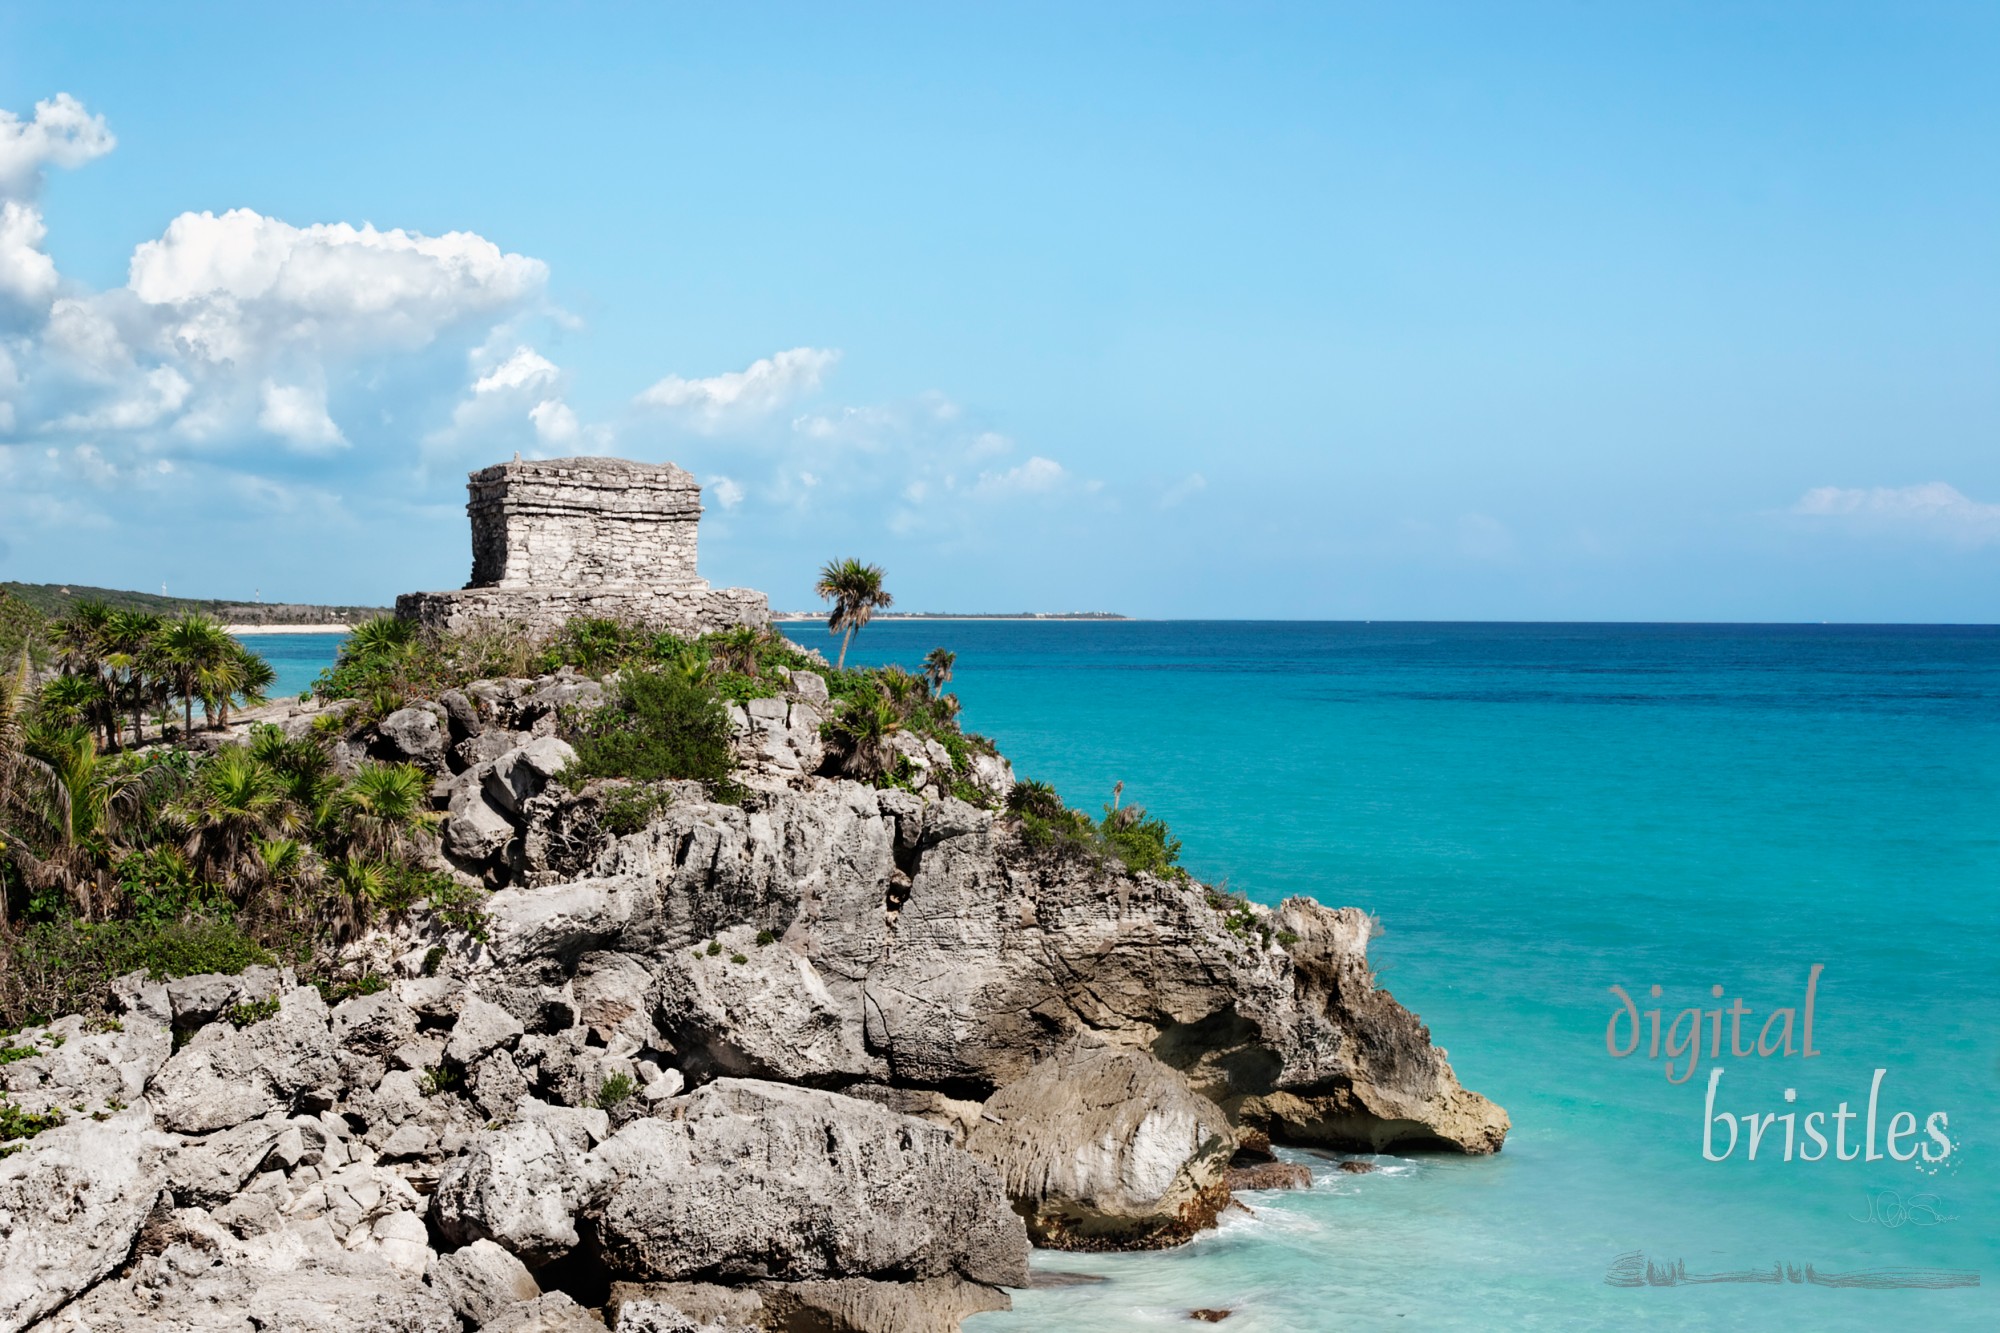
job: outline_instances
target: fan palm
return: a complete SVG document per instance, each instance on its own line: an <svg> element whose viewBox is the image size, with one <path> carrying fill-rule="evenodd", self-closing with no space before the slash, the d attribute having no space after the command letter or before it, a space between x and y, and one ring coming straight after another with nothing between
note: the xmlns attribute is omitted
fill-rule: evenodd
<svg viewBox="0 0 2000 1333"><path fill-rule="evenodd" d="M119 837L122 823L139 808L147 773L107 762L90 727L60 726L39 719L20 729L18 748L13 752L7 802L0 812L0 846L33 888L63 888L79 911L89 917L110 901L110 888L103 870L123 847Z"/></svg>
<svg viewBox="0 0 2000 1333"><path fill-rule="evenodd" d="M869 780L888 772L895 759L889 738L903 728L903 721L887 697L879 692L869 692L850 698L830 726L830 738L844 772L858 779Z"/></svg>
<svg viewBox="0 0 2000 1333"><path fill-rule="evenodd" d="M369 764L352 777L339 794L338 802L347 822L353 848L377 856L399 856L406 853L411 833L432 828L440 817L429 808L430 778L418 767L406 764Z"/></svg>
<svg viewBox="0 0 2000 1333"><path fill-rule="evenodd" d="M186 830L186 849L214 875L233 884L244 867L247 850L259 840L289 833L300 826L300 810L289 798L276 773L258 761L247 749L231 746L222 750L199 771L192 790L170 806L169 815Z"/></svg>
<svg viewBox="0 0 2000 1333"><path fill-rule="evenodd" d="M854 634L870 620L876 611L891 606L894 598L883 587L884 574L880 567L850 558L830 562L821 570L814 589L816 596L835 603L828 621L829 633L843 635L836 670L844 670L844 658Z"/></svg>

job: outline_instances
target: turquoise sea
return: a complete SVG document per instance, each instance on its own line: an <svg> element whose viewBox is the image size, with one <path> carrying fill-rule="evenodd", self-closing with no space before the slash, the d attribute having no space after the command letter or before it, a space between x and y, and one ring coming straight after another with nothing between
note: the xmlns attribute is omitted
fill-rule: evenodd
<svg viewBox="0 0 2000 1333"><path fill-rule="evenodd" d="M931 646L953 647L966 724L995 738L1023 775L1054 781L1072 805L1095 811L1114 784L1173 825L1191 871L1270 903L1294 893L1377 912L1386 932L1372 947L1386 987L1425 1018L1464 1082L1507 1107L1515 1130L1498 1157L1386 1156L1372 1175L1323 1172L1311 1193L1255 1195L1216 1232L1176 1252L1037 1257L1037 1270L1102 1279L1020 1293L1014 1312L969 1320L969 1333L1184 1329L1191 1307L1228 1307L1230 1330L1471 1329L1994 1330L2000 1318L2000 628L967 621L877 623L858 636L853 659L914 665ZM1773 1008L1799 1007L1816 963L1814 1057L1734 1057L1721 1019L1722 1054L1676 1085L1646 1050L1613 1059L1605 1040L1620 985L1640 1008L1725 1010L1740 996L1751 1041ZM1864 1113L1878 1069L1878 1152L1897 1112L1911 1112L1919 1143L1934 1112L1953 1149L1943 1162L1867 1160L1859 1117L1847 1131L1856 1160L1783 1161L1781 1120L1765 1133L1758 1159L1704 1160L1704 1103L1711 1066L1723 1067L1716 1109L1740 1115ZM1631 1253L1699 1275L1945 1270L1980 1274L1979 1287L1878 1289L1798 1281L1609 1286L1606 1274ZM785 627L802 642L828 649L828 635L813 625Z"/></svg>

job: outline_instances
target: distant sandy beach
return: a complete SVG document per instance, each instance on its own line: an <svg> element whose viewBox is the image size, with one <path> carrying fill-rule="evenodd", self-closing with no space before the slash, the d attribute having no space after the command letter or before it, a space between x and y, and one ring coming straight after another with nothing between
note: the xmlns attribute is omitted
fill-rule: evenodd
<svg viewBox="0 0 2000 1333"><path fill-rule="evenodd" d="M283 624L261 625L230 624L225 628L232 635L271 634L318 634L351 632L351 626L344 623L310 623L306 624Z"/></svg>

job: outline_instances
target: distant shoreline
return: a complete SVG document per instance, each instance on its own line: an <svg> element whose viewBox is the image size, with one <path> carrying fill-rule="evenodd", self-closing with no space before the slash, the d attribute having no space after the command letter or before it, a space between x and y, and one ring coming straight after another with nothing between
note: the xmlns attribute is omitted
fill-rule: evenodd
<svg viewBox="0 0 2000 1333"><path fill-rule="evenodd" d="M352 632L352 626L345 623L294 623L290 624L230 624L224 627L228 633L235 636L266 634L271 635L292 635L346 633Z"/></svg>

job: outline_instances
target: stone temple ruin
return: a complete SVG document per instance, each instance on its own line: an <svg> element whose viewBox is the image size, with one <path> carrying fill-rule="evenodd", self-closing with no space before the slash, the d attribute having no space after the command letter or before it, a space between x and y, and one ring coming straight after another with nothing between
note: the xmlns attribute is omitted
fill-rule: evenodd
<svg viewBox="0 0 2000 1333"><path fill-rule="evenodd" d="M767 597L742 588L713 589L696 574L697 530L701 511L699 486L690 473L670 463L654 465L598 456L526 461L517 459L470 473L468 484L473 553L472 580L460 591L403 593L396 600L397 617L445 632L506 626L534 633L549 633L571 618L606 618L638 623L688 636L743 625L762 627L770 622Z"/></svg>

